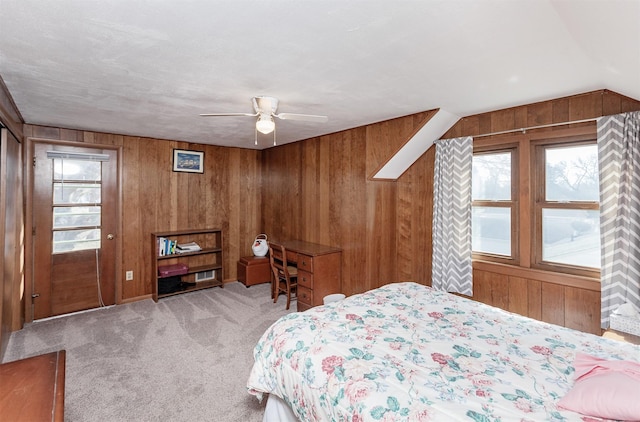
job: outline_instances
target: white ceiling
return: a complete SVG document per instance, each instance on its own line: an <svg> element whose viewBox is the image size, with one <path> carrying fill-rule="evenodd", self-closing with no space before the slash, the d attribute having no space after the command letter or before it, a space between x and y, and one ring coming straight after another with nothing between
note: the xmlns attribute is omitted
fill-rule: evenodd
<svg viewBox="0 0 640 422"><path fill-rule="evenodd" d="M279 112L328 115L328 124L276 120L278 144L282 144L439 107L458 117L600 89L609 89L640 100L640 0L423 0L419 1L269 0L0 0L0 73L27 123L229 146L264 149L272 145L271 135L261 135L255 148L253 117L200 117L199 113L252 112L251 97L259 95L276 96L280 101Z"/></svg>

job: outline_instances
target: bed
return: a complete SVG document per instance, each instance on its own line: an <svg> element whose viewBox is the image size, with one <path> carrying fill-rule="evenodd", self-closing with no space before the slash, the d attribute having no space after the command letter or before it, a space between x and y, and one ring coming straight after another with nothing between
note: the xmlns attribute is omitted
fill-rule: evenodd
<svg viewBox="0 0 640 422"><path fill-rule="evenodd" d="M594 420L566 407L593 415L594 411L576 406L612 409L615 417L621 403L640 402L640 346L620 342L534 320L415 283L390 284L340 301L282 317L265 332L254 350L254 363L247 384L248 391L260 400L269 395L265 420L285 420L285 416L302 421L579 421ZM601 377L587 389L578 391L578 377L600 376L614 372L627 378L614 380L614 386L603 392L596 389L609 384ZM592 365L578 365L578 358L596 363Z"/></svg>

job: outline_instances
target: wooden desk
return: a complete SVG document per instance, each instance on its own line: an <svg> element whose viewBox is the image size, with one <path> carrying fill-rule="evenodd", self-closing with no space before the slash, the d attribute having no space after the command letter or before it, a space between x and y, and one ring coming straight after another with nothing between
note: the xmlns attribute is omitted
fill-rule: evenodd
<svg viewBox="0 0 640 422"><path fill-rule="evenodd" d="M297 311L304 311L314 306L322 305L324 297L330 294L341 293L341 249L319 244L295 240L275 241L269 242L275 245L283 245L287 251L287 260L295 264L298 270L297 286Z"/></svg>
<svg viewBox="0 0 640 422"><path fill-rule="evenodd" d="M65 350L54 352L7 363L0 364L0 413L2 420L15 422L24 421L64 421L65 364Z"/></svg>

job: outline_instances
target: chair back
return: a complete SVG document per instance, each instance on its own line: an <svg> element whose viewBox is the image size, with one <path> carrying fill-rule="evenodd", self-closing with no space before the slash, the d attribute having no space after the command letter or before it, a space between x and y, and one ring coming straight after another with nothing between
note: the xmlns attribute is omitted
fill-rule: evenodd
<svg viewBox="0 0 640 422"><path fill-rule="evenodd" d="M297 268L293 266L288 265L286 249L283 245L275 245L275 247L269 242L269 258L273 274L272 287L272 295L275 304L280 293L286 293L287 299L286 309L288 310L290 306L292 291L297 292Z"/></svg>
<svg viewBox="0 0 640 422"><path fill-rule="evenodd" d="M277 245L274 248L270 242L269 245L269 255L270 263L274 276L276 280L283 279L290 281L290 274L288 268L286 254L286 249L281 245Z"/></svg>

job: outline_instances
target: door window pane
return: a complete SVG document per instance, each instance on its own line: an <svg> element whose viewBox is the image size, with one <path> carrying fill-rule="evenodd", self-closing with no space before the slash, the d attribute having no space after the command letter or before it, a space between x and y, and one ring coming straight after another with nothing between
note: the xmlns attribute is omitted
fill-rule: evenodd
<svg viewBox="0 0 640 422"><path fill-rule="evenodd" d="M472 209L472 250L476 252L508 256L511 256L511 209L506 207L482 207L474 206Z"/></svg>
<svg viewBox="0 0 640 422"><path fill-rule="evenodd" d="M53 231L53 253L57 253L90 249L100 249L100 229L82 229L78 230Z"/></svg>
<svg viewBox="0 0 640 422"><path fill-rule="evenodd" d="M77 181L101 181L101 162L99 161L78 160L68 159L54 159L54 180Z"/></svg>
<svg viewBox="0 0 640 422"><path fill-rule="evenodd" d="M97 204L101 202L101 185L94 183L81 183L57 182L54 185L54 204Z"/></svg>
<svg viewBox="0 0 640 422"><path fill-rule="evenodd" d="M94 206L90 207L54 207L53 224L53 229L77 227L93 227L100 226L101 218L101 210L99 206Z"/></svg>
<svg viewBox="0 0 640 422"><path fill-rule="evenodd" d="M597 144L567 147L551 148L545 148L545 184L546 200L562 202L579 201L599 201L599 190Z"/></svg>
<svg viewBox="0 0 640 422"><path fill-rule="evenodd" d="M511 165L511 152L499 152L501 153L479 154L474 154L472 164L472 200L511 200L511 193L512 185L511 176L512 172Z"/></svg>
<svg viewBox="0 0 640 422"><path fill-rule="evenodd" d="M599 210L544 209L542 209L542 216L543 237L542 254L544 261L577 266L600 268L600 241Z"/></svg>

